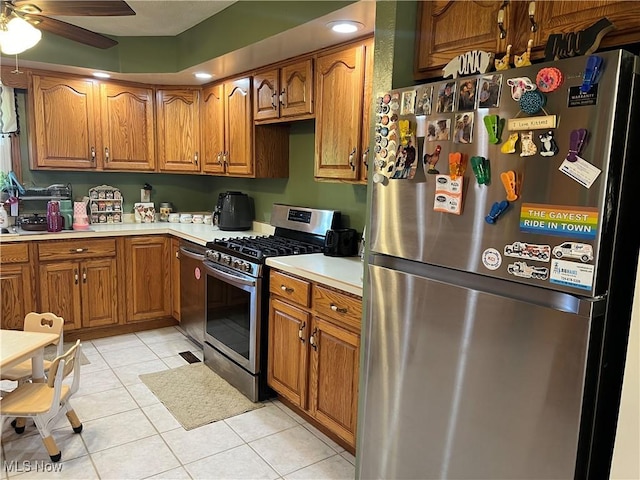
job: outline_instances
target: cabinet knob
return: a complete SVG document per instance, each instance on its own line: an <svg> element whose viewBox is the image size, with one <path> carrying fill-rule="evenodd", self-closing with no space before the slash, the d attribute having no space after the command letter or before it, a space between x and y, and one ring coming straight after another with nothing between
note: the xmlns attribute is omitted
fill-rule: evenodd
<svg viewBox="0 0 640 480"><path fill-rule="evenodd" d="M535 19L535 9L536 11L535 1L531 1L530 3L529 1L528 12L529 18L531 25L530 29L532 32L536 32L538 28L538 26Z"/></svg>
<svg viewBox="0 0 640 480"><path fill-rule="evenodd" d="M505 18L504 6L507 4L503 4L503 8L501 8L498 12L498 14L497 21L500 32L500 39L502 39L506 38L507 31L504 27L504 16Z"/></svg>
<svg viewBox="0 0 640 480"><path fill-rule="evenodd" d="M108 162L109 160L109 148L107 147L105 147L105 161Z"/></svg>
<svg viewBox="0 0 640 480"><path fill-rule="evenodd" d="M78 270L76 269L74 269L74 282L77 286L79 279Z"/></svg>
<svg viewBox="0 0 640 480"><path fill-rule="evenodd" d="M295 290L292 288L284 286L286 285L281 285L281 290L287 293L291 293Z"/></svg>
<svg viewBox="0 0 640 480"><path fill-rule="evenodd" d="M87 270L85 267L83 270L83 283L85 283L86 285L87 279Z"/></svg>
<svg viewBox="0 0 640 480"><path fill-rule="evenodd" d="M198 163L198 152L195 152L194 157L194 163L197 167Z"/></svg>
<svg viewBox="0 0 640 480"><path fill-rule="evenodd" d="M96 150L94 146L92 146L91 149L90 153L91 159L92 164L95 160L96 156Z"/></svg>
<svg viewBox="0 0 640 480"><path fill-rule="evenodd" d="M82 248L76 248L68 250L70 251L68 252L72 253L81 253L87 250L88 249Z"/></svg>

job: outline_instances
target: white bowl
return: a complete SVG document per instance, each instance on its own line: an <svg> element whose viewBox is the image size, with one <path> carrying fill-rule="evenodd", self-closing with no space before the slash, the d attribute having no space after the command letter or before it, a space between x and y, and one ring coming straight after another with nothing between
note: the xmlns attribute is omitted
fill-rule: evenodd
<svg viewBox="0 0 640 480"><path fill-rule="evenodd" d="M181 214L180 217L180 223L192 223L193 217L191 214Z"/></svg>
<svg viewBox="0 0 640 480"><path fill-rule="evenodd" d="M174 223L178 223L180 220L180 214L176 213L170 213L168 217L168 221Z"/></svg>
<svg viewBox="0 0 640 480"><path fill-rule="evenodd" d="M200 224L204 223L204 216L199 214L195 214L197 215L193 215L192 220L193 223Z"/></svg>

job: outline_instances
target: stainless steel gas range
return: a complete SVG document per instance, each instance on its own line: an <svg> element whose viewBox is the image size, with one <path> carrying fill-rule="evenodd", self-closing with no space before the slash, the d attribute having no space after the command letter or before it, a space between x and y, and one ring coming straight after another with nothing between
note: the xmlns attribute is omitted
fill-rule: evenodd
<svg viewBox="0 0 640 480"><path fill-rule="evenodd" d="M327 229L340 227L340 211L324 210L278 204L273 205L270 225L276 228L274 234L267 236L231 238L208 242L203 264L206 275L204 351L204 362L213 370L254 402L271 396L266 383L266 370L267 366L269 274L265 262L268 257L316 253L322 252Z"/></svg>

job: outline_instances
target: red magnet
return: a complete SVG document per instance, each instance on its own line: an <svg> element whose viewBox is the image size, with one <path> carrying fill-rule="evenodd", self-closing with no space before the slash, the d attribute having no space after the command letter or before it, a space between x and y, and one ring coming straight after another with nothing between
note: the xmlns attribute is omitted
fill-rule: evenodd
<svg viewBox="0 0 640 480"><path fill-rule="evenodd" d="M536 83L539 90L546 93L554 91L560 87L564 80L562 72L558 69L554 67L547 67L540 70L537 75L536 79Z"/></svg>

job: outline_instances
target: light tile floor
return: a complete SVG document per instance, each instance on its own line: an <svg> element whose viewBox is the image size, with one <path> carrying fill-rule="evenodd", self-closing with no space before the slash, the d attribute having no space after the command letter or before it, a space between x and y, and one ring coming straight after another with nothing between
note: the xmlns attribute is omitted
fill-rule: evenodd
<svg viewBox="0 0 640 480"><path fill-rule="evenodd" d="M26 433L18 436L7 422L2 426L1 478L86 479L354 479L356 458L274 398L263 408L191 430L186 432L164 406L139 379L140 374L178 367L188 363L177 353L191 351L202 360L202 351L174 327L83 342L83 351L90 363L82 366L80 388L71 402L84 426L82 434L74 434L63 414L52 433L62 452L62 460L55 465L51 462L34 425L28 421ZM2 389L10 387L3 382Z"/></svg>

